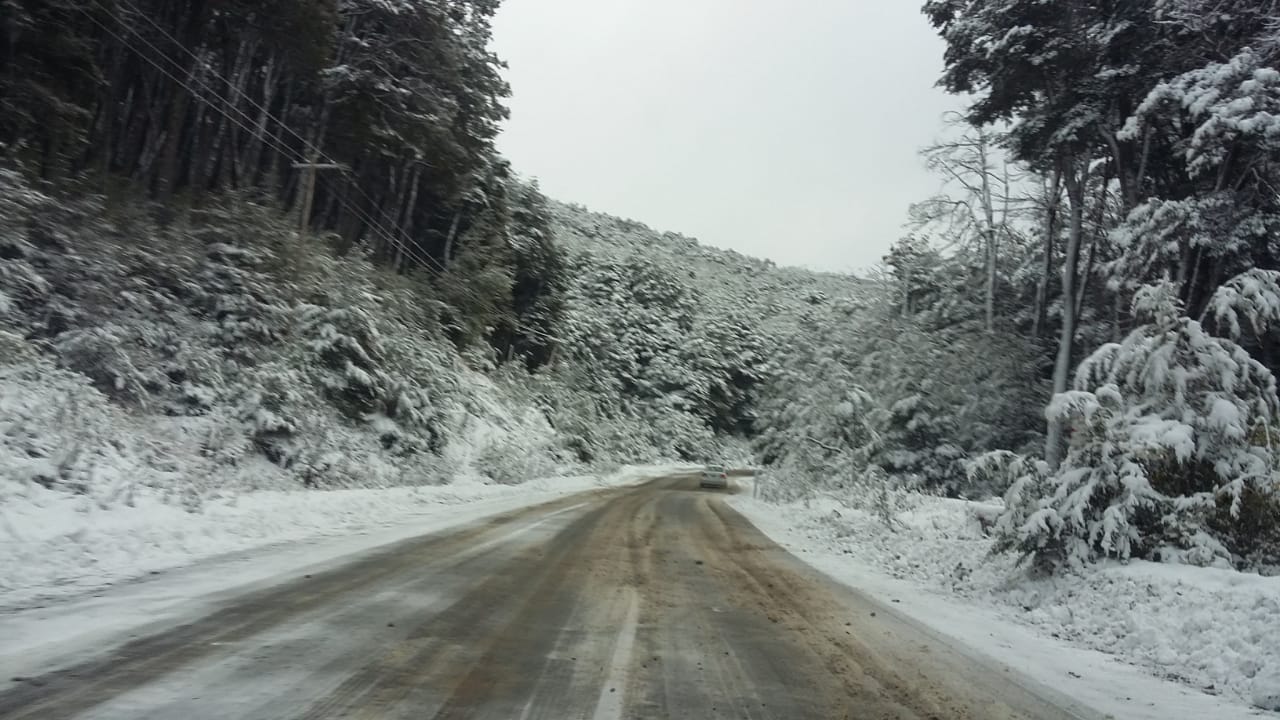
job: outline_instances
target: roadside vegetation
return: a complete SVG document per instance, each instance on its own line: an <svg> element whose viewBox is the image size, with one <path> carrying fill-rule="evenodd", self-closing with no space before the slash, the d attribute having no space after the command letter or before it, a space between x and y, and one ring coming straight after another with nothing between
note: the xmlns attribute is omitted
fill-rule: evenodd
<svg viewBox="0 0 1280 720"><path fill-rule="evenodd" d="M1187 1L1113 4L1008 0L931 0L923 10L948 45L940 84L969 102L944 139L922 153L945 190L913 207L910 231L889 253L874 301L856 308L824 343L786 343L798 349L762 435L760 450L787 475L860 486L867 504L891 492L918 490L960 497L1005 496L997 548L1019 553L1038 569L1052 571L1113 559L1139 558L1273 572L1280 566L1280 483L1277 479L1276 319L1280 318L1276 105L1280 100L1280 48L1275 3Z"/></svg>

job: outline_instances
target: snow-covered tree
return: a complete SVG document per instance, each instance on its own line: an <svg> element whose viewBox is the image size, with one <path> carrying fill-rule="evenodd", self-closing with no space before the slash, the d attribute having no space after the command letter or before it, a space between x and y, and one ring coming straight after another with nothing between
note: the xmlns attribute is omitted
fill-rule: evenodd
<svg viewBox="0 0 1280 720"><path fill-rule="evenodd" d="M1184 316L1175 286L1167 282L1141 288L1134 301L1134 313L1149 319L1120 342L1103 346L1080 365L1073 390L1058 395L1047 409L1074 429L1064 462L1046 483L1042 472L1023 472L1006 497L1013 522L1005 520L1006 543L1051 565L1077 565L1105 558L1154 557L1202 564L1239 561L1254 547L1239 523L1248 504L1276 503L1279 401L1274 375L1231 339L1210 334L1199 321ZM1276 274L1239 277L1215 297L1213 307L1228 327L1239 327L1239 314L1253 327L1271 326L1279 318L1273 304L1280 295ZM1049 491L1042 497L1029 490L1034 484Z"/></svg>

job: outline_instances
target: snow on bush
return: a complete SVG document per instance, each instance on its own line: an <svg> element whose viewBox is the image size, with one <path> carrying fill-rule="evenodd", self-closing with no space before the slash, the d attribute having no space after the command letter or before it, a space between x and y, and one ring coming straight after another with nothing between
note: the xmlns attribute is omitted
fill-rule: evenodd
<svg viewBox="0 0 1280 720"><path fill-rule="evenodd" d="M1105 558L1141 557L1203 565L1226 563L1245 565L1278 561L1273 520L1279 519L1275 447L1280 407L1274 376L1234 341L1209 334L1200 322L1183 316L1172 284L1145 287L1135 298L1135 312L1151 318L1121 342L1105 345L1079 365L1074 390L1057 396L1046 411L1075 425L1065 461L1052 475L1019 459L995 458L988 466L1002 466L1014 479L1006 497L1009 508L1001 522L1005 544L1054 568L1063 564L1076 567ZM1266 303L1235 301L1259 296L1259 280L1268 280L1275 296L1274 276L1251 276L1228 283L1209 306L1239 327L1231 308L1246 314L1249 323L1259 328L1275 320Z"/></svg>
<svg viewBox="0 0 1280 720"><path fill-rule="evenodd" d="M554 435L541 417L533 413L528 413L519 427L492 438L479 453L475 461L477 471L487 478L502 484L517 484L535 478L553 474L557 469Z"/></svg>
<svg viewBox="0 0 1280 720"><path fill-rule="evenodd" d="M463 363L438 323L439 305L422 286L376 269L357 254L337 260L314 238L300 238L272 211L238 198L215 201L160 228L135 205L107 208L96 197L58 200L31 190L18 174L0 175L0 290L6 299L0 330L34 339L62 367L86 377L146 433L168 437L214 467L211 475L234 489L258 485L248 468L270 463L267 486L284 479L308 487L440 483L444 453L450 443L467 443L459 406L483 404L482 415L522 414L526 407ZM556 462L554 444L543 439L508 454L523 457L529 473ZM507 464L506 482L529 476Z"/></svg>

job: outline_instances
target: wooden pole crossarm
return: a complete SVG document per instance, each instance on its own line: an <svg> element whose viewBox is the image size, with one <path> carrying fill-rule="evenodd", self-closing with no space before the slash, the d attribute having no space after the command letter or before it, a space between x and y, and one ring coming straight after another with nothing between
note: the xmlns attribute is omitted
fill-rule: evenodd
<svg viewBox="0 0 1280 720"><path fill-rule="evenodd" d="M291 166L296 169L329 170L334 169L345 170L346 166L339 163L317 163L295 162Z"/></svg>

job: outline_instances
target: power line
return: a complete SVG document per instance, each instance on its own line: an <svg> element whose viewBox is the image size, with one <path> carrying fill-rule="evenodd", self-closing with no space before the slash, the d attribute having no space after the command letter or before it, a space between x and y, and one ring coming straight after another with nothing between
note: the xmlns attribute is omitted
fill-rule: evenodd
<svg viewBox="0 0 1280 720"><path fill-rule="evenodd" d="M141 52L127 40L89 14L90 19L103 30L183 88L235 125L251 134L256 134L255 129L233 117L222 108L205 98L185 81ZM396 244L394 239L379 223L356 206L349 204L339 196L335 195L341 205ZM265 137L259 139L268 148L277 152L292 162L301 162L300 157L293 154L287 147L277 143L272 139ZM226 99L207 85L203 85L209 94L225 103ZM241 114L251 122L251 117ZM164 54L153 46L158 53ZM171 63L175 62L166 57Z"/></svg>
<svg viewBox="0 0 1280 720"><path fill-rule="evenodd" d="M322 148L308 140L287 125L284 121L270 113L269 108L263 106L213 68L208 68L208 72L235 93L246 100L253 108L261 112L269 119L273 121L283 130L300 142L308 153L314 153L315 159L322 162L338 164L322 152ZM121 4L125 5L142 18L181 51L185 53L197 63L201 63L201 58L158 23L129 0L116 0ZM408 235L357 182L352 182L352 186L377 212L385 223L390 226L406 241L413 241ZM152 44L140 32L130 29L142 40L176 66L180 66ZM219 97L229 106L251 121L247 114L242 112L226 99ZM447 268L429 258L441 272L445 272ZM97 0L90 0L106 12L111 12Z"/></svg>
<svg viewBox="0 0 1280 720"><path fill-rule="evenodd" d="M225 77L212 68L207 68L208 72L228 87L233 89L287 133L302 142L309 149L314 146L284 122L237 88ZM127 40L109 29L85 10L92 21L138 55L188 91L195 97L203 99L189 84L141 52ZM382 223L348 203L340 199L342 205L420 263L424 265L432 264L444 271L443 266L433 262L426 262L401 243L397 243ZM139 39L150 49L181 72L183 66L156 46L138 30L125 24L113 11L97 0L89 0L96 6ZM219 92L193 74L194 81L207 93L238 114L246 122L252 124L255 120L237 107ZM129 6L197 63L203 63L201 58L183 45L148 16L126 0L119 0ZM407 234L390 220L374 199L354 181L350 184L381 215L383 220L397 230L398 234L411 241ZM277 151L290 161L295 163L308 161L305 156L296 155L286 147L272 140L268 141L265 136L259 140L268 147ZM222 107L206 101L207 105L251 135L258 135L257 130L234 118ZM330 160L316 149L318 156L325 160Z"/></svg>
<svg viewBox="0 0 1280 720"><path fill-rule="evenodd" d="M172 72L164 68L141 52L127 40L104 25L86 11L90 18L101 28L175 82L182 86L195 97L204 101L212 109L248 133L256 135L256 129L233 117L223 108L201 97L197 91ZM399 245L387 230L376 220L359 208L344 201L335 193L339 203L384 235L394 244ZM261 139L263 144L279 153L292 163L306 163L306 158L300 155L296 155L285 146L265 137ZM243 120L252 123L254 119L237 108L216 90L201 81L197 80L202 89L226 106L239 113ZM261 106L253 103L282 129L309 146L309 142ZM168 56L133 28L127 28L130 32L142 39L144 43L171 64L180 69L181 65ZM119 18L97 0L89 0L119 22ZM229 86L233 87L229 81L215 70L209 69L210 73ZM402 247L405 252L419 261L424 262L410 248ZM196 62L201 62L199 57L186 48L182 47ZM375 201L365 192L361 195L372 204L376 205ZM172 36L165 33L168 38L176 44L181 45ZM145 18L152 24L163 31L152 19ZM362 191L357 183L352 183L352 187Z"/></svg>
<svg viewBox="0 0 1280 720"><path fill-rule="evenodd" d="M126 6L150 25L166 39L196 62L200 62L201 58L193 51L176 38L150 16L129 0L115 0L118 4ZM247 94L232 83L215 69L210 68L209 72L216 78L226 84L228 88L247 101L253 108L266 114L273 119L268 110ZM312 143L284 124L279 123L283 129L301 142L309 149L313 148ZM164 53L153 45L142 35L134 31L150 47L160 53ZM100 8L109 13L111 12L97 0L90 0ZM318 149L314 148L322 161L328 161Z"/></svg>
<svg viewBox="0 0 1280 720"><path fill-rule="evenodd" d="M258 135L258 130L245 122L253 123L254 119L238 108L219 92L192 74L196 81L205 92L239 114L242 120L234 117L224 108L204 97L187 82L149 57L125 38L100 21L88 9L80 8L89 19L101 29L227 120L251 135ZM381 235L392 245L424 267L433 267L441 273L447 273L447 268L430 256L419 254L414 248L391 233L377 220L357 206L350 203L331 188L332 195L336 202ZM234 85L214 69L209 68L208 72L247 100L283 130L299 140L308 148L313 148L312 144ZM136 29L126 26L114 12L96 0L89 1L142 41L152 50L181 71L182 66L153 44ZM372 197L354 180L348 180L349 185L368 201L398 234L411 242L406 232L395 223ZM306 163L306 158L300 158L264 132L258 140L266 147L280 154L293 163ZM203 61L127 0L118 0L130 7L198 63ZM539 338L556 342L564 341L511 318L511 327ZM483 298L463 286L462 293L484 304ZM317 157L332 162L317 147L315 151Z"/></svg>

